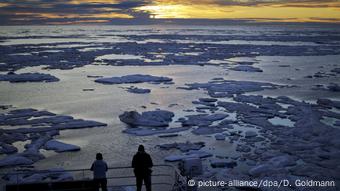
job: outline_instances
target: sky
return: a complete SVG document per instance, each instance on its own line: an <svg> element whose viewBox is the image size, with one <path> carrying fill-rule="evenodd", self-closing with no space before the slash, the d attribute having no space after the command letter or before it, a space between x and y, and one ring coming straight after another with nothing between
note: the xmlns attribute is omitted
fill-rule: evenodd
<svg viewBox="0 0 340 191"><path fill-rule="evenodd" d="M191 21L220 22L232 21L235 22L241 21L248 22L333 22L340 23L340 0L234 0L0 0L0 25L26 25L49 24L53 25L59 24L150 24L159 22L172 23L190 23Z"/></svg>

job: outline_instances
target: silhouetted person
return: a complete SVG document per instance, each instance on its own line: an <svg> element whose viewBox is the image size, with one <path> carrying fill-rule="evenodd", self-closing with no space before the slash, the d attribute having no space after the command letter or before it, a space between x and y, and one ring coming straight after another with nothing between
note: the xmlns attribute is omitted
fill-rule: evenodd
<svg viewBox="0 0 340 191"><path fill-rule="evenodd" d="M107 163L103 160L103 157L101 153L97 153L96 155L96 159L93 163L91 167L91 171L93 171L93 178L96 185L97 190L99 190L99 187L101 187L102 191L107 191L107 184L106 173L108 169Z"/></svg>
<svg viewBox="0 0 340 191"><path fill-rule="evenodd" d="M151 159L150 155L146 153L143 145L141 145L138 147L138 151L134 156L132 162L132 166L134 169L136 180L137 191L141 191L143 180L146 187L146 191L151 191L151 175L152 171L151 169L153 165L152 159Z"/></svg>

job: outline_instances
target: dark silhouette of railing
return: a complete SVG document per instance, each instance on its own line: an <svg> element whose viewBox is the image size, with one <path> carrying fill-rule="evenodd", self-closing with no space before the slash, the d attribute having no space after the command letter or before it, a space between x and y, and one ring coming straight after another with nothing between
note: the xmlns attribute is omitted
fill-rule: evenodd
<svg viewBox="0 0 340 191"><path fill-rule="evenodd" d="M27 176L28 177L37 174L44 176L53 173L55 174L60 173L68 173L72 174L73 180L67 180L59 181L48 178L38 183L47 184L51 187L46 191L50 191L54 190L63 191L63 189L54 189L51 186L54 183L62 184L64 183L68 185L74 183L74 185L86 185L91 186L87 183L92 181L92 171L89 169L73 169L71 170L55 170L51 172L50 170L45 170L22 172L17 172L2 174L0 174L1 177L6 176L11 176L13 181L9 182L4 181L2 186L0 189L6 191L6 184L8 190L9 186L15 187L19 188L18 184L23 188L23 185L31 183L36 183L38 182L28 182L21 178ZM176 191L183 191L187 190L186 178L182 176L177 168L171 165L165 164L161 164L157 165L154 165L153 169L152 178L152 184L153 190ZM133 169L129 166L117 166L115 167L110 167L107 172L108 188L114 191L120 188L124 188L131 187L135 188L135 177L133 173ZM22 189L17 189L17 191L21 191Z"/></svg>

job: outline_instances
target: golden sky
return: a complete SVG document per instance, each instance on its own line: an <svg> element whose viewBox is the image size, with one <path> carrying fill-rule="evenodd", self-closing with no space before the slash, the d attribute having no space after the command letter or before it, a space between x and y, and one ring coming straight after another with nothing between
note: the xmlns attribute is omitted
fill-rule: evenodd
<svg viewBox="0 0 340 191"><path fill-rule="evenodd" d="M118 18L129 19L133 18L141 20L160 19L226 19L241 20L299 22L307 22L311 21L322 22L340 22L340 0L325 0L321 1L311 0L72 0L68 1L62 0L51 1L41 0L23 0L19 1L11 0L0 0L0 24L9 24L24 20L27 23L67 23L96 22L96 20L101 23L109 22Z"/></svg>
<svg viewBox="0 0 340 191"><path fill-rule="evenodd" d="M336 20L340 19L340 1L274 1L270 2L260 1L233 1L224 1L202 0L180 1L172 0L168 1L164 0L162 1L155 1L152 5L148 5L136 8L138 10L147 11L154 15L155 18L197 18L220 19L277 19L297 21L308 21L324 19L327 20L332 19Z"/></svg>

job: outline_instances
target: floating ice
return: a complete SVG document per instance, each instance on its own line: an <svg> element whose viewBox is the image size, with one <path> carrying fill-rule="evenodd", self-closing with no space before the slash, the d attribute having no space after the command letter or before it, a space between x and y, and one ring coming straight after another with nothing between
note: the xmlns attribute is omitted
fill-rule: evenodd
<svg viewBox="0 0 340 191"><path fill-rule="evenodd" d="M180 119L181 123L182 121L182 126L201 126L205 125L206 126L211 125L214 121L218 121L226 118L227 116L228 118L228 114L224 114L218 113L217 114L213 114L209 115L210 114L205 114L189 115L185 117L188 119Z"/></svg>
<svg viewBox="0 0 340 191"><path fill-rule="evenodd" d="M188 130L190 128L188 127L169 128L164 128L158 129L160 128L153 129L147 128L143 128L137 127L139 128L131 128L123 130L124 133L131 134L138 136L147 136L159 134L165 135L167 134L171 134L179 132Z"/></svg>
<svg viewBox="0 0 340 191"><path fill-rule="evenodd" d="M330 108L332 108L332 107L340 109L340 101L330 100L331 99L326 99L322 98L324 99L318 99L317 102L318 105L323 106Z"/></svg>
<svg viewBox="0 0 340 191"><path fill-rule="evenodd" d="M161 147L159 148L168 150L174 148L178 149L183 152L187 152L191 150L198 150L205 146L205 143L203 142L196 142L192 143L190 142L187 142L183 143L179 143L163 144L159 146Z"/></svg>
<svg viewBox="0 0 340 191"><path fill-rule="evenodd" d="M79 150L79 147L62 143L51 139L55 136L59 134L59 130L83 128L88 128L102 126L106 126L106 124L94 121L75 119L70 116L57 115L47 111L40 111L33 109L14 109L0 114L0 126L12 126L12 128L0 129L0 151L8 154L10 154L0 160L0 167L23 165L29 165L45 157L39 151L43 148L56 150L58 152L73 150ZM25 151L18 153L14 153L18 150L12 144L18 141L25 141L31 139L31 143L25 145Z"/></svg>
<svg viewBox="0 0 340 191"><path fill-rule="evenodd" d="M338 84L332 83L327 86L327 87L329 91L336 92L340 92L340 86Z"/></svg>
<svg viewBox="0 0 340 191"><path fill-rule="evenodd" d="M182 160L188 158L205 158L213 156L211 155L213 154L203 151L189 151L189 152L179 155L172 155L165 157L165 159L164 160L169 162L173 162Z"/></svg>
<svg viewBox="0 0 340 191"><path fill-rule="evenodd" d="M161 110L157 110L153 111L147 111L140 114L139 113L135 111L130 111L122 113L124 114L119 115L119 119L123 122L132 126L137 126L156 127L163 127L168 126L174 116L174 113L169 111Z"/></svg>
<svg viewBox="0 0 340 191"><path fill-rule="evenodd" d="M249 138L257 136L257 133L254 131L246 131L245 134L245 138Z"/></svg>
<svg viewBox="0 0 340 191"><path fill-rule="evenodd" d="M1 142L0 143L0 154L10 154L15 153L19 150L17 148L9 144L8 144Z"/></svg>
<svg viewBox="0 0 340 191"><path fill-rule="evenodd" d="M201 126L193 130L192 133L198 135L209 135L217 133L221 133L225 131L226 131L225 127L220 126L216 125L218 126Z"/></svg>
<svg viewBox="0 0 340 191"><path fill-rule="evenodd" d="M233 167L237 166L237 162L235 161L224 159L215 159L210 162L210 163L213 168L235 168Z"/></svg>
<svg viewBox="0 0 340 191"><path fill-rule="evenodd" d="M80 147L75 145L68 144L55 140L51 140L47 142L46 141L44 148L44 149L49 150L53 150L57 152L61 152L74 151L79 151L80 149Z"/></svg>
<svg viewBox="0 0 340 191"><path fill-rule="evenodd" d="M170 82L173 80L170 78L166 77L162 77L147 75L137 74L133 74L135 75L128 75L120 77L102 78L96 79L95 82L105 84L115 84L134 83L141 83L145 82L154 83L161 83Z"/></svg>
<svg viewBox="0 0 340 191"><path fill-rule="evenodd" d="M0 74L0 81L8 81L12 83L29 82L54 82L59 81L59 79L49 74L37 73L25 73L17 74L13 73L10 73L6 74Z"/></svg>
<svg viewBox="0 0 340 191"><path fill-rule="evenodd" d="M254 66L243 65L239 65L241 66L236 66L232 68L229 69L232 70L237 71L250 72L262 72L264 71L259 68L253 67Z"/></svg>
<svg viewBox="0 0 340 191"><path fill-rule="evenodd" d="M14 156L9 156L5 158L0 160L0 167L9 166L26 165L30 165L34 163L34 161L26 157L16 155Z"/></svg>
<svg viewBox="0 0 340 191"><path fill-rule="evenodd" d="M249 146L243 145L237 145L236 150L236 151L241 152L246 152L246 153L251 151L251 148Z"/></svg>
<svg viewBox="0 0 340 191"><path fill-rule="evenodd" d="M211 102L215 102L218 100L214 98L199 98L199 101L202 102L209 102L207 103Z"/></svg>
<svg viewBox="0 0 340 191"><path fill-rule="evenodd" d="M127 91L131 93L142 94L150 93L152 91L149 89L145 89L132 86L132 87L127 88Z"/></svg>
<svg viewBox="0 0 340 191"><path fill-rule="evenodd" d="M338 74L340 74L340 68L335 68L330 71Z"/></svg>
<svg viewBox="0 0 340 191"><path fill-rule="evenodd" d="M216 134L215 137L216 140L225 140L226 138L227 137L223 134Z"/></svg>
<svg viewBox="0 0 340 191"><path fill-rule="evenodd" d="M281 86L270 83L257 82L247 81L238 81L228 80L225 80L221 81L213 81L206 83L199 83L187 84L187 87L182 88L185 89L191 90L196 89L202 89L207 90L210 96L213 97L230 97L234 95L235 94L242 94L247 92L262 91L260 90L271 89L275 89L283 86Z"/></svg>
<svg viewBox="0 0 340 191"><path fill-rule="evenodd" d="M67 172L66 173L64 169L58 168L53 168L55 169L50 169L41 171L32 169L20 169L13 172L6 174L3 178L2 176L3 179L9 181L7 182L11 184L26 183L30 183L41 182L44 180L48 179L52 179L55 181L68 181L73 180L73 177L71 173Z"/></svg>

